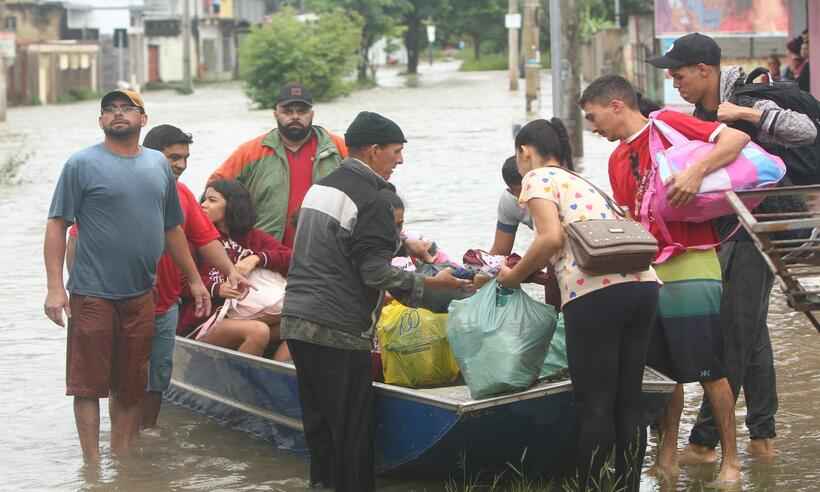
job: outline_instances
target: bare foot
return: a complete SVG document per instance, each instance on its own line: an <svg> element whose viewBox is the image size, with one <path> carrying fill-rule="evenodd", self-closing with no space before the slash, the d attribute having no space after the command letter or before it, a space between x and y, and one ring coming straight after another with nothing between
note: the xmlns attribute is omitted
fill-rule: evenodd
<svg viewBox="0 0 820 492"><path fill-rule="evenodd" d="M716 480L711 486L721 488L730 488L737 484L739 484L741 479L741 472L740 463L736 461L734 462L728 462L724 461L721 465L719 474Z"/></svg>
<svg viewBox="0 0 820 492"><path fill-rule="evenodd" d="M644 472L648 475L660 480L669 481L676 481L680 473L680 469L676 464L664 465L656 463Z"/></svg>
<svg viewBox="0 0 820 492"><path fill-rule="evenodd" d="M749 455L759 460L770 461L776 457L778 453L774 446L774 439L769 438L769 439L751 439L747 448Z"/></svg>
<svg viewBox="0 0 820 492"><path fill-rule="evenodd" d="M687 465L710 464L718 462L718 455L716 449L711 448L695 444L689 443L680 455L679 462L682 465Z"/></svg>

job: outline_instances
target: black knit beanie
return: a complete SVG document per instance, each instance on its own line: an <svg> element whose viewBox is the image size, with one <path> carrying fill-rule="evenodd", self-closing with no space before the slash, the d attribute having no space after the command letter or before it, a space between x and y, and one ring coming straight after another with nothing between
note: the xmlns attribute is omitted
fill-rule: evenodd
<svg viewBox="0 0 820 492"><path fill-rule="evenodd" d="M358 114L348 128L345 134L345 144L349 147L359 147L369 145L378 145L396 143L405 143L406 139L401 129L395 122L376 113L364 111Z"/></svg>

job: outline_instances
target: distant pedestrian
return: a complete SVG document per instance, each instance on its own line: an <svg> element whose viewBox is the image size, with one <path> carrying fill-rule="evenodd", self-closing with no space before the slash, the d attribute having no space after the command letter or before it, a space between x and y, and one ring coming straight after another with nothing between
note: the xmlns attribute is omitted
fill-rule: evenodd
<svg viewBox="0 0 820 492"><path fill-rule="evenodd" d="M796 80L800 89L806 92L811 92L811 85L810 78L811 74L809 49L810 49L808 30L805 30L802 35L802 42L800 50L800 57L805 61Z"/></svg>
<svg viewBox="0 0 820 492"><path fill-rule="evenodd" d="M134 91L116 90L102 97L99 124L105 135L104 142L87 148L71 156L64 166L52 199L47 222L44 249L48 286L45 308L46 315L58 325L64 326L63 312L68 316L67 353L67 394L74 397L74 413L85 462L99 461L99 398L110 397L111 421L111 450L118 454L126 454L138 430L154 327L154 302L152 290L158 260L165 249L189 280L189 287L200 310L210 310L210 298L199 276L180 225L183 219L173 175L162 153L139 146L140 131L147 121L143 99ZM63 266L66 248L66 228L74 222L82 227L68 284L69 298L63 283Z"/></svg>
<svg viewBox="0 0 820 492"><path fill-rule="evenodd" d="M737 218L733 215L715 220L720 238L727 240L720 248L719 257L722 269L723 289L721 304L721 323L725 369L735 400L743 387L747 409L746 423L750 437L749 451L756 456L774 456L775 416L778 405L775 370L767 320L770 295L774 280L774 275L744 229L737 230ZM776 153L783 149L813 143L817 136L817 127L806 114L780 107L773 101L764 99L735 101L735 87L746 80L745 74L740 66L721 66L721 48L711 37L696 33L679 38L667 54L649 60L655 67L667 69L682 97L696 106L693 115L700 120L735 127L744 131L756 142L771 152ZM683 463L713 462L717 459L718 429L710 398L703 400L697 422L690 434L689 445L682 459ZM790 160L783 155L787 169L786 182L796 178ZM768 211L774 213L796 210L776 208Z"/></svg>
<svg viewBox="0 0 820 492"><path fill-rule="evenodd" d="M310 453L310 485L345 492L368 492L374 490L374 452L375 422L370 351L375 327L386 291L405 305L418 306L427 288L463 288L468 282L454 278L447 268L434 277L425 277L392 267L390 262L401 245L393 211L381 190L396 191L388 181L395 167L401 163L405 137L397 123L375 113L361 112L352 122L344 137L351 154L339 168L310 188L301 207L285 298L281 334L287 340L296 367L305 436Z"/></svg>
<svg viewBox="0 0 820 492"><path fill-rule="evenodd" d="M787 65L784 70L783 75L783 80L789 80L796 81L805 65L806 61L801 55L801 50L803 42L803 36L801 35L794 38L787 43L786 47L787 61Z"/></svg>

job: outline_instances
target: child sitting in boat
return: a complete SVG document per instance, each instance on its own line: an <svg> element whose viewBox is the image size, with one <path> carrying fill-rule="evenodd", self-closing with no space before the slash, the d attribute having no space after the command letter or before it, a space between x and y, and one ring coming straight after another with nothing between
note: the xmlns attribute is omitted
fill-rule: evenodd
<svg viewBox="0 0 820 492"><path fill-rule="evenodd" d="M220 232L220 238L228 255L243 275L248 276L256 268L263 268L287 276L292 251L272 236L261 230L253 227L256 221L256 214L249 192L236 180L219 180L209 184L201 200L202 209ZM214 315L228 299L242 299L246 293L230 287L218 270L208 264L200 264L199 269L205 284L209 289L214 300L213 311L203 318L195 317L191 302L183 302L180 317L180 326L186 334L200 326L208 331L196 337L201 341L259 356L263 355L270 344L279 342L279 317L266 315L263 319L218 319L210 326L202 323ZM273 358L280 361L291 360L287 344L280 343Z"/></svg>

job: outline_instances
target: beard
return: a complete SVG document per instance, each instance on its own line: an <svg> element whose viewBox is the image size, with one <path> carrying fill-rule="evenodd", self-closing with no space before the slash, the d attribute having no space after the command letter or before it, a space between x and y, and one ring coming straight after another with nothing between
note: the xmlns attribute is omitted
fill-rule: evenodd
<svg viewBox="0 0 820 492"><path fill-rule="evenodd" d="M312 128L312 123L305 127L304 127L299 124L292 124L284 127L281 123L277 122L279 132L287 139L294 142L299 142L305 139L308 135Z"/></svg>
<svg viewBox="0 0 820 492"><path fill-rule="evenodd" d="M123 121L116 121L105 127L103 129L104 134L108 137L116 139L126 139L140 132L141 128L138 124L131 125L126 122L125 126L115 126L115 123L120 123Z"/></svg>

